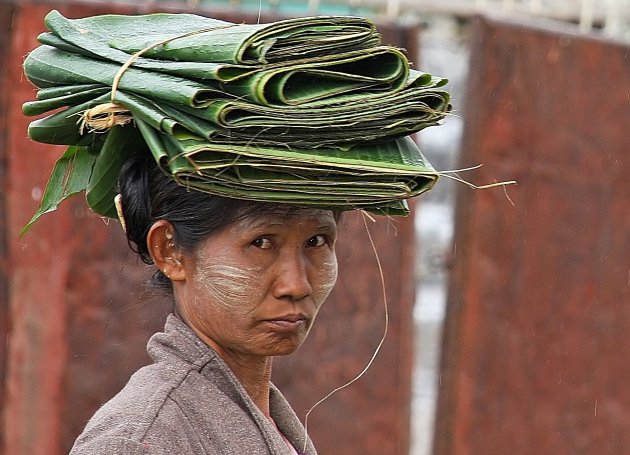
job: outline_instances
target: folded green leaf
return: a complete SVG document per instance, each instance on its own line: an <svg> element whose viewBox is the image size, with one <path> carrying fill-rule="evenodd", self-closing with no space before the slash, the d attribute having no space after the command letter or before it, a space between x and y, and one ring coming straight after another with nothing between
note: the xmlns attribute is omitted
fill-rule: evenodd
<svg viewBox="0 0 630 455"><path fill-rule="evenodd" d="M190 14L158 14L131 16L106 15L75 19L66 19L56 11L51 11L44 20L49 30L61 39L100 55L110 58L109 47L132 54L156 43L177 38L147 52L146 56L175 61L196 62L217 62L241 64L263 64L284 61L295 58L304 58L371 47L380 44L380 37L370 21L356 17L311 17L290 19L268 24L236 24Z"/></svg>
<svg viewBox="0 0 630 455"><path fill-rule="evenodd" d="M48 91L41 95L38 92L38 100L24 103L22 107L23 113L28 116L33 116L42 114L49 111L57 109L61 107L76 105L91 101L110 91L109 87L103 86L88 86L91 88L80 90L75 89L76 86L63 87L67 92L54 97L50 96L54 89L42 89Z"/></svg>
<svg viewBox="0 0 630 455"><path fill-rule="evenodd" d="M49 46L40 46L30 53L25 60L24 65L25 72L30 81L38 87L43 88L81 84L99 84L111 87L121 65L89 58L76 54L66 53ZM210 86L207 82L203 84L184 78L131 67L126 71L120 81L119 88L150 97L154 97L179 104L193 106L202 104L207 100L223 93L218 86Z"/></svg>
<svg viewBox="0 0 630 455"><path fill-rule="evenodd" d="M43 143L63 145L88 145L94 142L96 136L85 131L82 132L80 125L83 114L86 110L108 101L108 95L103 95L92 100L73 106L49 116L31 122L28 128L28 134L31 139Z"/></svg>
<svg viewBox="0 0 630 455"><path fill-rule="evenodd" d="M142 122L141 131L154 154L174 179L184 186L215 194L253 200L271 200L277 202L331 208L341 210L352 208L364 208L368 210L395 205L400 200L419 195L432 187L437 179L437 175L411 140L406 138L381 144L362 145L345 152L334 149L303 150L262 147L251 148L229 144L220 144L197 140L179 140L170 135L158 132Z"/></svg>

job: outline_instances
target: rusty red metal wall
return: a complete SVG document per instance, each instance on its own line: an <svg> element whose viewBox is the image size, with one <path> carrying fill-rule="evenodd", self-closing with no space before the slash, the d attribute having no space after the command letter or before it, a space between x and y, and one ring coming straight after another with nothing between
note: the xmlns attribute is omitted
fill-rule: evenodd
<svg viewBox="0 0 630 455"><path fill-rule="evenodd" d="M443 367L435 449L436 455L501 454L630 454L630 355L630 180L627 175L630 164L630 47L590 36L578 36L574 29L538 28L525 24L480 18L474 31L468 104L465 116L464 165L485 163L483 170L470 177L478 181L515 178L519 186L506 188L514 207L501 189L459 192L453 270L444 340Z"/></svg>
<svg viewBox="0 0 630 455"><path fill-rule="evenodd" d="M6 183L0 174L0 207L7 206L0 229L0 240L8 242L8 258L0 271L6 271L7 311L0 303L0 328L7 343L0 348L0 361L6 357L7 369L0 368L2 384L0 453L15 455L64 454L94 411L123 386L132 372L148 361L144 350L147 338L161 327L170 305L167 299L147 296L142 284L149 272L132 257L117 223L109 224L89 213L81 197L67 202L55 213L44 217L20 240L17 233L33 213L52 166L63 149L29 141L25 135L29 119L22 116L20 106L36 94L21 72L21 63L26 53L38 45L34 39L43 29L43 16L54 7L70 18L109 12L125 13L144 12L137 7L67 2L6 2L0 5L0 24L8 27L0 29L1 65L7 72L1 86L0 125L0 163L5 163ZM322 454L404 454L408 453L411 377L413 281L413 220L408 220L368 222L384 266L390 310L390 334L379 358L365 377L324 404L310 418L310 432ZM305 346L294 356L278 361L274 379L300 414L335 387L352 378L368 361L382 333L383 313L379 274L362 220L351 215L345 218L339 255L341 276L337 289L320 314L318 322ZM384 26L383 31L388 41L407 47L413 56L416 51L417 30ZM251 22L251 18L236 17L234 12L207 13L227 20Z"/></svg>
<svg viewBox="0 0 630 455"><path fill-rule="evenodd" d="M7 359L6 350L6 335L9 329L8 315L7 264L7 239L5 222L0 222L0 409L2 409L5 401L3 384L6 376L6 363ZM0 90L0 221L7 218L5 199L6 191L6 155L2 152L6 147L6 139L3 133L7 127L7 97L4 90ZM6 61L7 45L9 41L13 8L11 4L0 4L0 64ZM0 66L0 88L5 87L7 75L6 66ZM0 431L0 447L2 447L4 438L3 432Z"/></svg>

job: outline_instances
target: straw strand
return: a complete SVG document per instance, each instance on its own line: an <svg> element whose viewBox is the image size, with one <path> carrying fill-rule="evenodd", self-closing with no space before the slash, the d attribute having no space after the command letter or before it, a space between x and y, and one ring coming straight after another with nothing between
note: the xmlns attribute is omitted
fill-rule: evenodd
<svg viewBox="0 0 630 455"><path fill-rule="evenodd" d="M305 415L304 424L304 442L302 454L306 453L308 429L308 419L313 410L337 392L346 388L361 378L368 370L372 365L381 349L387 336L389 325L389 315L384 276L382 265L374 242L367 224L366 217L373 221L375 220L364 211L360 210L367 235L374 253L380 276L382 289L384 308L384 328L382 336L370 359L361 372L352 379L344 384L334 389L309 408Z"/></svg>

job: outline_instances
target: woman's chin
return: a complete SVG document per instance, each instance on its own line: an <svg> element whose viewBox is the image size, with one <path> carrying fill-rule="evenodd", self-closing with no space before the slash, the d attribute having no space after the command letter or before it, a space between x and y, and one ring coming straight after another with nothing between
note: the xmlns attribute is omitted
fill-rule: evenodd
<svg viewBox="0 0 630 455"><path fill-rule="evenodd" d="M285 338L271 342L264 348L268 352L264 355L271 356L284 356L289 355L293 353L298 350L304 340L304 337L293 337L289 338Z"/></svg>

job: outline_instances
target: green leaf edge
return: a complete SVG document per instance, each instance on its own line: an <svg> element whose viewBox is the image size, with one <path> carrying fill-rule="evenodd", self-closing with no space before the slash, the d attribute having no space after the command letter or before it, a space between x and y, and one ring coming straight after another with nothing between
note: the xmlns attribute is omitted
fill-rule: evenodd
<svg viewBox="0 0 630 455"><path fill-rule="evenodd" d="M72 196L86 189L91 176L92 170L96 159L96 155L89 153L87 147L81 146L69 146L61 157L56 162L39 205L35 213L31 219L22 229L19 234L21 238L40 217L57 209L60 203Z"/></svg>

